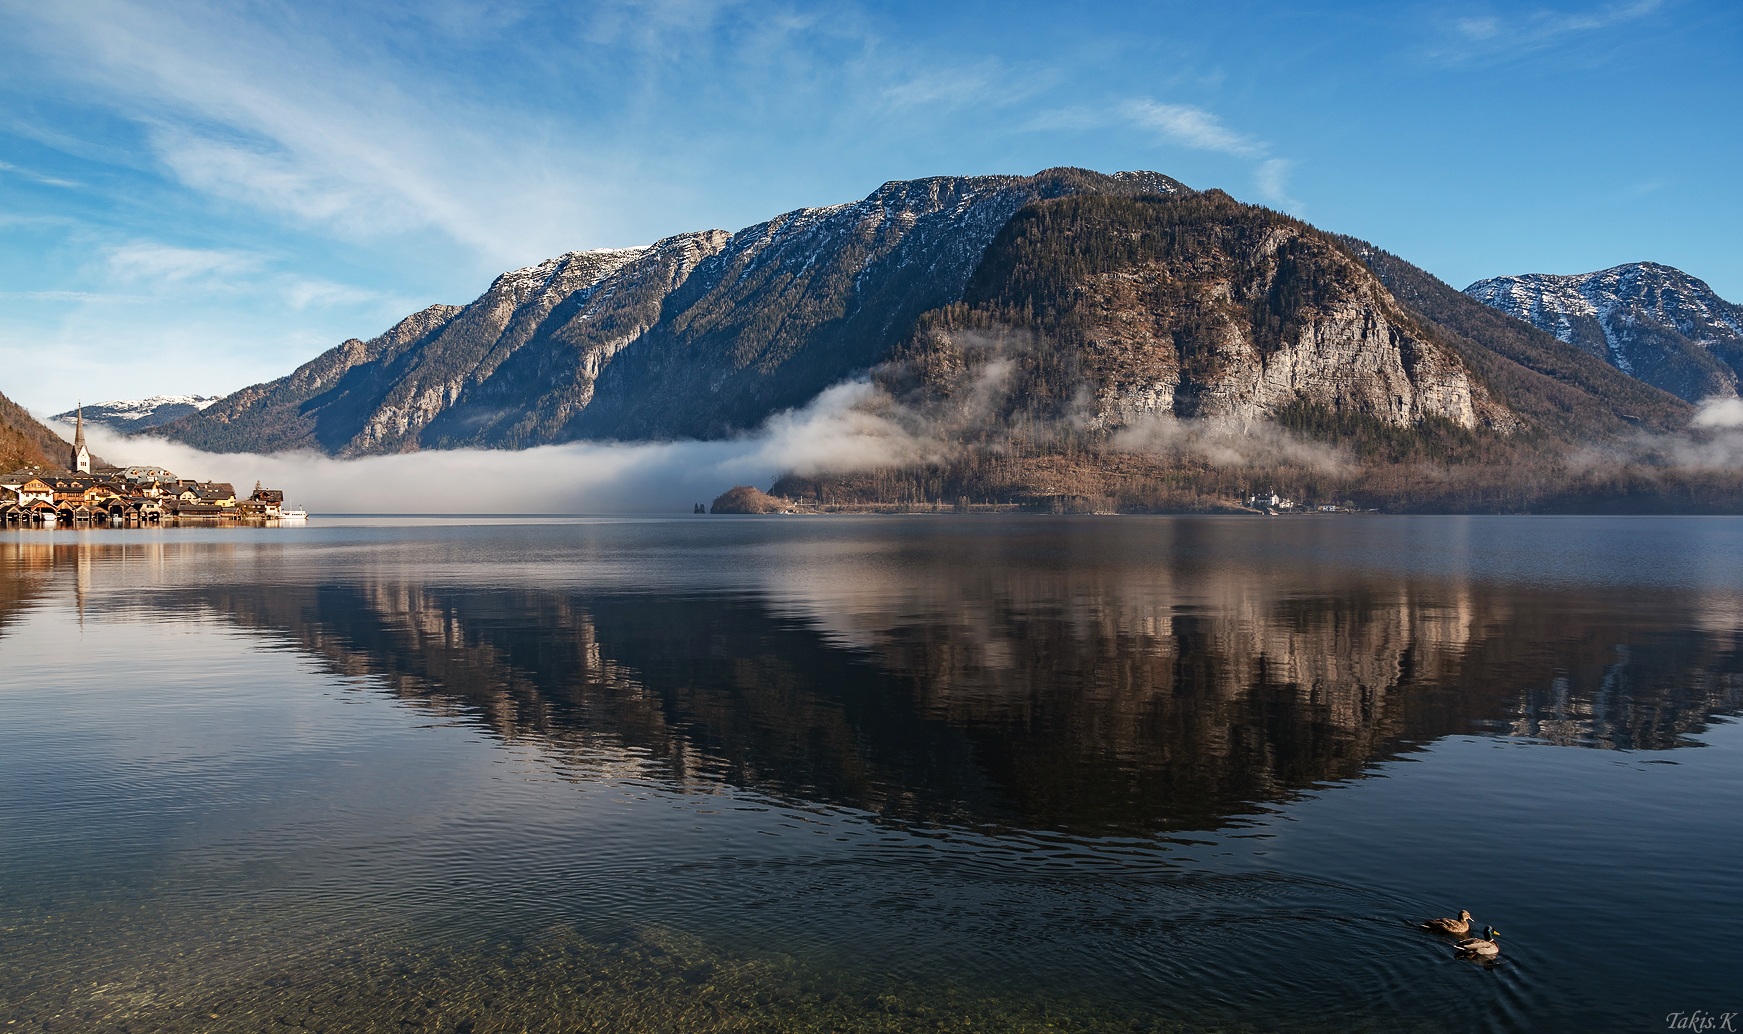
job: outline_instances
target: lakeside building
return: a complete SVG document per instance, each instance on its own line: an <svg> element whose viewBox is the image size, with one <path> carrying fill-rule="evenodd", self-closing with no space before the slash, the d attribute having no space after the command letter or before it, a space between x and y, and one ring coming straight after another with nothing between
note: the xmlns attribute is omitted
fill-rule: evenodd
<svg viewBox="0 0 1743 1034"><path fill-rule="evenodd" d="M1262 491L1250 495L1245 501L1248 506L1259 509L1284 510L1293 510L1297 505L1295 501L1280 496L1274 491Z"/></svg>
<svg viewBox="0 0 1743 1034"><path fill-rule="evenodd" d="M0 476L0 526L24 526L85 523L119 525L218 520L237 521L273 521L285 517L284 492L256 485L253 493L241 499L229 483L177 479L131 482L102 470L87 474L28 468Z"/></svg>
<svg viewBox="0 0 1743 1034"><path fill-rule="evenodd" d="M0 476L0 527L79 525L126 525L224 521L259 522L285 518L284 492L255 484L252 495L240 500L232 484L178 478L173 472L156 465L137 465L124 468L101 466L94 469L84 435L81 407L67 469L44 466L27 467Z"/></svg>

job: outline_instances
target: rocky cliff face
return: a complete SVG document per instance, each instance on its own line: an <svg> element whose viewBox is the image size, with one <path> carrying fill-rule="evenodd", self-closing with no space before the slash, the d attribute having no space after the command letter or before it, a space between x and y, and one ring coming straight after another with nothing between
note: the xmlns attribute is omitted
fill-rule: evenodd
<svg viewBox="0 0 1743 1034"><path fill-rule="evenodd" d="M1117 429L1157 419L1194 418L1261 422L1296 404L1367 417L1401 428L1438 418L1464 429L1515 430L1519 422L1453 352L1424 332L1370 271L1334 239L1296 221L1212 192L1178 199L1081 197L1037 203L1019 213L992 244L961 305L929 315L883 379L898 397L933 411L943 408L967 426L990 404L992 419L1027 425L1047 417L1080 427Z"/></svg>
<svg viewBox="0 0 1743 1034"><path fill-rule="evenodd" d="M991 239L1019 208L1034 200L1085 191L1127 195L1187 193L1183 184L1156 173L1101 174L1060 168L1031 176L944 177L887 184L857 204L797 210L733 234L715 230L672 237L647 248L573 253L500 277L485 295L466 307L433 306L370 342L348 341L279 381L242 390L203 412L166 426L161 433L205 449L258 452L304 446L346 456L458 447L519 448L567 440L714 437L755 426L774 410L801 404L830 384L873 364L907 333L919 313L957 299Z"/></svg>
<svg viewBox="0 0 1743 1034"><path fill-rule="evenodd" d="M1593 273L1571 276L1536 274L1490 278L1468 286L1465 293L1605 360L1624 372L1691 402L1708 397L1736 397L1739 374L1743 374L1743 308L1719 298L1707 284L1677 269L1654 263L1633 263Z"/></svg>
<svg viewBox="0 0 1743 1034"><path fill-rule="evenodd" d="M641 250L597 281L577 286L546 286L533 304L522 304L514 314L510 331L500 336L490 352L474 363L469 354L460 358L467 372L454 378L449 389L453 402L433 413L422 425L418 443L424 447L451 448L470 446L518 448L571 439L570 423L595 399L597 379L614 358L660 322L665 302L704 261L719 254L732 237L723 230L678 235Z"/></svg>

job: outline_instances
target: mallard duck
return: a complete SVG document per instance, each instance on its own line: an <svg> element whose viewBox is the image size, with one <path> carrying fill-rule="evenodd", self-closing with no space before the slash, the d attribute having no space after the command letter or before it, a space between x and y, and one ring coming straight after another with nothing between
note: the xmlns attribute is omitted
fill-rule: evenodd
<svg viewBox="0 0 1743 1034"><path fill-rule="evenodd" d="M1458 919L1439 918L1418 925L1420 929L1440 934L1463 936L1470 932L1472 915L1468 910L1460 910Z"/></svg>
<svg viewBox="0 0 1743 1034"><path fill-rule="evenodd" d="M1484 927L1482 938L1472 938L1460 941L1456 946L1460 955L1469 956L1493 956L1499 954L1498 932L1489 927Z"/></svg>

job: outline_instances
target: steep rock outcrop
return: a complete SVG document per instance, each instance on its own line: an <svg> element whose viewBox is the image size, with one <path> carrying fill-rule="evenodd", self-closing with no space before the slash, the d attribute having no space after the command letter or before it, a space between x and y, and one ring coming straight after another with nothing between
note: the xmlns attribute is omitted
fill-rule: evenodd
<svg viewBox="0 0 1743 1034"><path fill-rule="evenodd" d="M1608 362L1624 372L1691 402L1708 397L1736 397L1743 368L1743 308L1721 299L1705 283L1673 267L1643 261L1574 276L1536 274L1497 277L1478 281L1465 289L1466 294L1533 325Z"/></svg>
<svg viewBox="0 0 1743 1034"><path fill-rule="evenodd" d="M1520 423L1453 352L1424 332L1366 267L1332 238L1294 220L1213 192L1178 199L1075 197L1033 204L1018 214L992 244L961 305L930 314L892 368L879 375L896 396L970 433L977 418L1012 425L1050 419L1088 427L1118 428L1149 418L1209 418L1258 421L1297 404L1359 415L1404 428L1435 417L1464 429L1516 430Z"/></svg>
<svg viewBox="0 0 1743 1034"><path fill-rule="evenodd" d="M540 323L532 334L501 343L490 362L480 363L462 383L457 401L434 417L420 437L425 448L473 447L518 448L575 438L569 424L593 401L600 373L614 357L660 321L666 299L707 259L720 253L732 236L721 229L679 235L659 241L586 290L572 291L563 301L536 315Z"/></svg>
<svg viewBox="0 0 1743 1034"><path fill-rule="evenodd" d="M574 252L499 276L487 292L442 327L427 344L408 354L389 387L380 397L368 399L373 408L358 431L338 452L342 455L416 451L424 428L462 401L469 388L489 380L500 366L538 333L549 316L564 302L579 294L584 296L613 273L645 255L646 247Z"/></svg>

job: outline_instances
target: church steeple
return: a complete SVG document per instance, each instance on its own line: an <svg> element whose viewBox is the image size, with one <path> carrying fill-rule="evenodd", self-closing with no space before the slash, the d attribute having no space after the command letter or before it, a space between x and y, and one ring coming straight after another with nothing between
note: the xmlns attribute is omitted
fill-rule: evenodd
<svg viewBox="0 0 1743 1034"><path fill-rule="evenodd" d="M73 445L73 467L77 473L90 473L90 454L86 445L82 414L82 399L78 406L75 434Z"/></svg>

